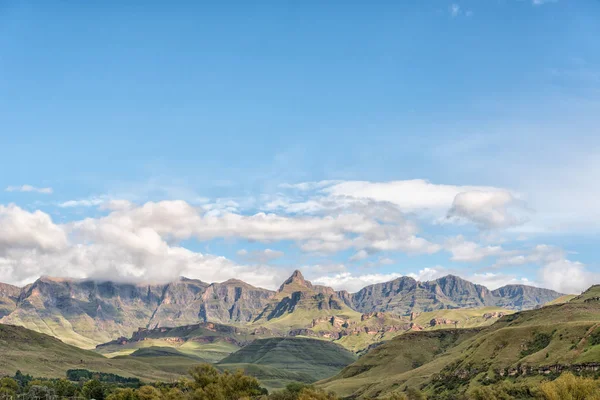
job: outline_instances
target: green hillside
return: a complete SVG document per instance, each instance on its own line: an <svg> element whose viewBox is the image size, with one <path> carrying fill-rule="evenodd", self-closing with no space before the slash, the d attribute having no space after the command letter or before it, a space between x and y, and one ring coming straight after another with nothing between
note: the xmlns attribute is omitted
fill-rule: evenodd
<svg viewBox="0 0 600 400"><path fill-rule="evenodd" d="M439 310L421 313L415 316L413 322L425 330L432 329L465 328L473 328L491 325L496 322L499 318L505 315L513 314L516 311L504 309L499 307L483 307L479 308L453 309Z"/></svg>
<svg viewBox="0 0 600 400"><path fill-rule="evenodd" d="M172 348L185 355L193 356L211 363L217 362L257 338L273 336L269 331L256 332L247 328L210 323L201 323L173 328L140 329L130 338L122 338L97 346L96 351L108 357L113 357L133 354L136 350L153 347L166 348Z"/></svg>
<svg viewBox="0 0 600 400"><path fill-rule="evenodd" d="M445 330L416 332L399 336L375 349L342 371L336 376L320 383L323 388L334 391L340 395L367 398L381 397L408 387L420 388L434 398L452 398L486 383L517 379L524 382L536 382L546 375L572 370L583 370L596 368L589 363L598 363L600 359L600 286L596 286L569 302L505 316L489 327L470 330Z"/></svg>
<svg viewBox="0 0 600 400"><path fill-rule="evenodd" d="M282 387L292 381L299 381L309 383L332 376L348 365L356 361L356 357L350 352L338 345L326 341L307 338L273 338L269 339L259 339L227 357L218 364L219 368L232 370L242 369L248 374L255 376L268 387Z"/></svg>
<svg viewBox="0 0 600 400"><path fill-rule="evenodd" d="M64 343L53 337L15 326L0 324L0 375L13 375L18 369L24 373L39 377L58 378L65 377L67 369L86 369L92 371L111 373L127 377L136 377L146 381L175 379L179 376L171 372L156 367L146 362L142 362L132 358L112 360L94 352L78 348Z"/></svg>
<svg viewBox="0 0 600 400"><path fill-rule="evenodd" d="M564 295L549 302L543 305L545 306L562 304L570 301L574 298L578 296L575 295Z"/></svg>

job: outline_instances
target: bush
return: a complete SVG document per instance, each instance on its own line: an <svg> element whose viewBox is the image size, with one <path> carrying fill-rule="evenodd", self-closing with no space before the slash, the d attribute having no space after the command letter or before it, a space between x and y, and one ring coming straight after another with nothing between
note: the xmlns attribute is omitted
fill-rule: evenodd
<svg viewBox="0 0 600 400"><path fill-rule="evenodd" d="M213 366L209 364L203 364L194 368L189 372L193 379L188 385L194 400L219 400L240 399L267 394L266 389L262 388L256 378L244 375L240 370L233 374L228 371L221 373Z"/></svg>
<svg viewBox="0 0 600 400"><path fill-rule="evenodd" d="M552 336L551 334L543 333L538 333L534 336L533 340L527 343L527 348L522 351L521 352L520 356L523 357L533 354L545 348L550 344Z"/></svg>
<svg viewBox="0 0 600 400"><path fill-rule="evenodd" d="M5 378L0 379L0 398L5 397L13 396L17 394L19 390L19 385L16 380L13 379L8 377L3 377Z"/></svg>
<svg viewBox="0 0 600 400"><path fill-rule="evenodd" d="M138 400L137 396L136 391L130 388L119 388L121 389L117 389L106 398L108 400Z"/></svg>
<svg viewBox="0 0 600 400"><path fill-rule="evenodd" d="M289 383L284 390L276 392L268 396L268 400L337 400L338 398L332 393L327 393L321 389L317 389L310 385L306 385L301 383Z"/></svg>
<svg viewBox="0 0 600 400"><path fill-rule="evenodd" d="M594 346L595 345L599 345L600 343L600 329L598 329L590 335L589 340L590 345Z"/></svg>
<svg viewBox="0 0 600 400"><path fill-rule="evenodd" d="M82 392L86 399L103 400L105 399L105 389L103 384L99 381L94 379L95 380L90 380L83 385Z"/></svg>
<svg viewBox="0 0 600 400"><path fill-rule="evenodd" d="M540 385L540 390L542 399L547 400L600 400L600 382L590 378L577 377L570 373L563 373L560 377L553 381L549 382L545 382Z"/></svg>

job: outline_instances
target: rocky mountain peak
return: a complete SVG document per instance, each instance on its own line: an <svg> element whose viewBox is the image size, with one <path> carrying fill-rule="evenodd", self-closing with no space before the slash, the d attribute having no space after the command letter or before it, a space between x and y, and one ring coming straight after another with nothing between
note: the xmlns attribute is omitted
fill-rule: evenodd
<svg viewBox="0 0 600 400"><path fill-rule="evenodd" d="M21 291L21 288L12 285L1 283L0 284L0 297L18 297Z"/></svg>
<svg viewBox="0 0 600 400"><path fill-rule="evenodd" d="M294 291L299 290L301 291L307 289L312 289L313 285L308 281L307 281L299 270L295 270L291 276L281 285L278 291L280 292L293 290Z"/></svg>

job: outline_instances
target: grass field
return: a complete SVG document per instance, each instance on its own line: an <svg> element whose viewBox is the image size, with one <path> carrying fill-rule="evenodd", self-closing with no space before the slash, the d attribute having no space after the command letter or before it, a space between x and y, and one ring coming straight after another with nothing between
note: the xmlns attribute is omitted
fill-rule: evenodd
<svg viewBox="0 0 600 400"><path fill-rule="evenodd" d="M161 380L168 381L179 378L177 374L167 369L162 369L150 363L137 360L132 357L120 359L109 359L97 353L79 348L66 344L55 338L20 327L0 324L0 375L13 375L18 369L27 374L40 377L65 377L67 369L87 369L93 371L112 373L127 377L135 377L148 381Z"/></svg>

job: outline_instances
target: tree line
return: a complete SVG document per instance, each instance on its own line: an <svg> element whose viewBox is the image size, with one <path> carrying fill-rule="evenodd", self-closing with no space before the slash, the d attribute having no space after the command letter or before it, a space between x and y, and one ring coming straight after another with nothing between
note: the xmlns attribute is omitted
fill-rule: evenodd
<svg viewBox="0 0 600 400"><path fill-rule="evenodd" d="M19 370L13 377L0 377L0 400L56 400L60 399L87 400L287 400L341 400L333 393L328 393L314 386L298 383L289 384L285 389L270 393L260 385L258 380L239 371L233 373L228 371L221 372L210 364L202 364L191 369L189 378L183 378L175 382L155 382L151 384L145 384L134 378L126 378L111 374L96 373L85 370L73 370L68 375L69 379L44 379L22 374ZM476 387L462 394L453 394L447 399L460 400L513 400L525 399L548 400L600 400L600 380L589 377L579 377L566 372L556 379L533 385L503 381L496 384ZM427 400L427 396L417 389L406 387L397 391L380 397L387 400ZM429 400L444 398L437 395Z"/></svg>

